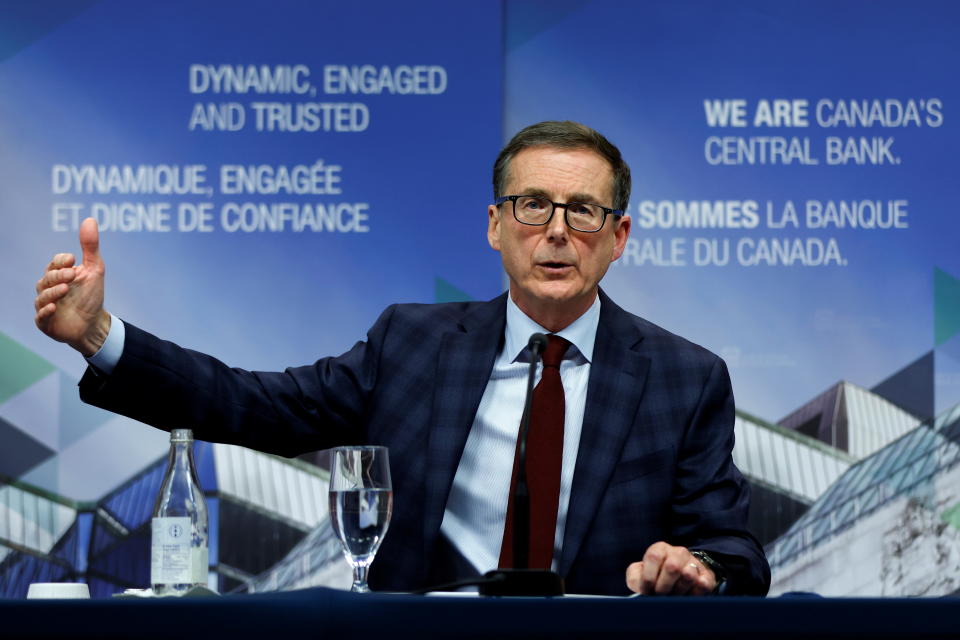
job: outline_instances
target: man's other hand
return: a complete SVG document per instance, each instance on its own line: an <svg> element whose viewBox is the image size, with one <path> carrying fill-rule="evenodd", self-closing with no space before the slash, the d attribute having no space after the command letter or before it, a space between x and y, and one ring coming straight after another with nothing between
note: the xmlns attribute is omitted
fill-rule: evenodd
<svg viewBox="0 0 960 640"><path fill-rule="evenodd" d="M717 585L716 577L711 569L705 566L685 547L673 546L661 541L650 546L645 553L642 561L631 564L626 571L626 583L632 591L645 595L704 595L712 593Z"/></svg>
<svg viewBox="0 0 960 640"><path fill-rule="evenodd" d="M87 218L81 223L79 236L82 253L82 262L76 266L74 254L64 253L54 255L43 275L36 285L35 322L39 329L55 340L66 343L87 357L97 353L105 340L110 327L110 315L103 309L105 267L99 252L98 226L94 218Z"/></svg>

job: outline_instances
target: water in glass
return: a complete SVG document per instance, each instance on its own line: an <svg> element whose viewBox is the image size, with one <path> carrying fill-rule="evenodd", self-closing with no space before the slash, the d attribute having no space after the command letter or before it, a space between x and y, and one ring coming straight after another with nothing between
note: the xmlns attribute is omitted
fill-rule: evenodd
<svg viewBox="0 0 960 640"><path fill-rule="evenodd" d="M356 489L358 490L330 491L330 503L331 519L334 529L341 541L348 559L352 562L371 562L388 528L392 510L392 491L385 489Z"/></svg>
<svg viewBox="0 0 960 640"><path fill-rule="evenodd" d="M331 451L331 467L329 501L331 523L342 545L345 556L354 568L353 592L368 592L367 571L387 531L391 517L393 496L386 447L367 446L363 447L339 447Z"/></svg>

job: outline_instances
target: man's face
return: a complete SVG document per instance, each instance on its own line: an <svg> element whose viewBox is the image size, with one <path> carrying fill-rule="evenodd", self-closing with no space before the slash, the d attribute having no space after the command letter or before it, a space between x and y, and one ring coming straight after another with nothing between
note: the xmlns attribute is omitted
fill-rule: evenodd
<svg viewBox="0 0 960 640"><path fill-rule="evenodd" d="M581 315L594 302L598 284L611 262L622 254L629 231L630 219L624 215L618 223L611 215L598 233L586 233L570 229L565 222L563 209L557 208L548 224L541 226L523 225L514 218L512 204L507 202L499 207L489 206L488 241L493 249L501 252L504 268L510 279L511 296L520 309L551 331L559 330ZM608 161L594 151L583 149L562 149L544 146L524 149L511 160L504 195L539 195L556 202L585 202L613 208L612 169Z"/></svg>

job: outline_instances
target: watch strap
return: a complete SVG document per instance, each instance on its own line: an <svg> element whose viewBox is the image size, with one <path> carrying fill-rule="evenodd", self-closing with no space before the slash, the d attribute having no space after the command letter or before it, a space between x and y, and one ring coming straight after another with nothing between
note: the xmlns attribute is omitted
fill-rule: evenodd
<svg viewBox="0 0 960 640"><path fill-rule="evenodd" d="M706 567L713 572L716 580L716 586L713 593L719 593L726 580L726 572L720 563L706 552L702 550L691 550L690 553Z"/></svg>

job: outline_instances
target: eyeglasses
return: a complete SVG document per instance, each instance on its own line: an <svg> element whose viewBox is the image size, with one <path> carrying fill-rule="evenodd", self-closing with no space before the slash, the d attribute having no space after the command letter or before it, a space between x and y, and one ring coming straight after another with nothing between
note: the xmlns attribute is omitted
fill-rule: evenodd
<svg viewBox="0 0 960 640"><path fill-rule="evenodd" d="M568 203L559 203L551 201L543 197L528 195L510 195L497 198L494 203L497 207L508 201L512 202L514 218L524 225L539 226L546 225L551 219L557 207L564 208L566 224L572 229L583 232L591 233L600 231L604 225L606 216L611 214L621 216L625 212L595 204L574 202Z"/></svg>

